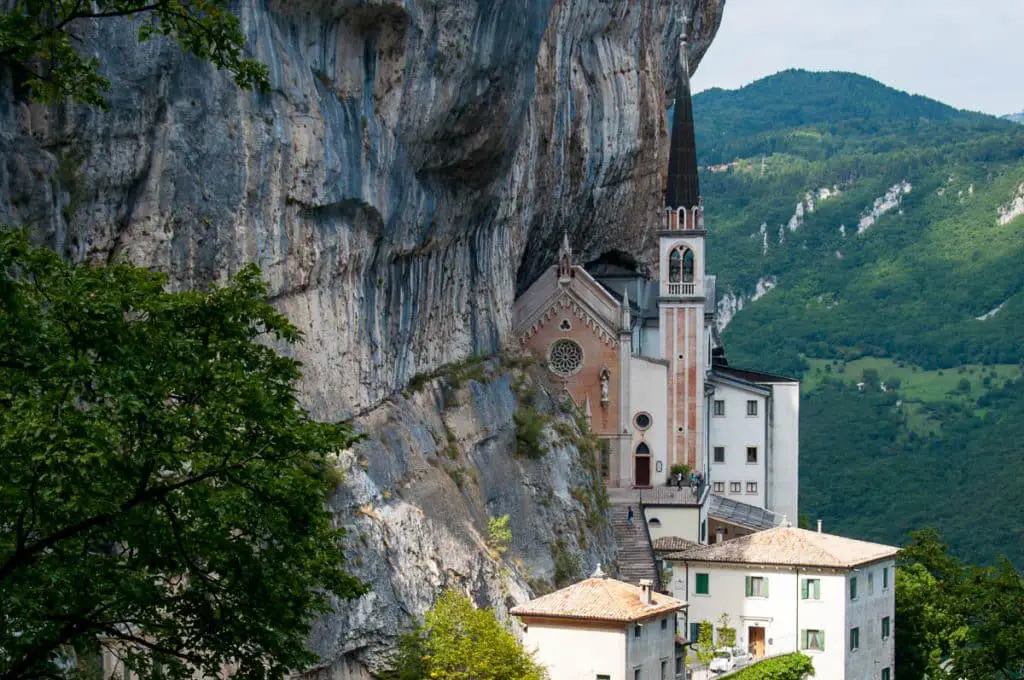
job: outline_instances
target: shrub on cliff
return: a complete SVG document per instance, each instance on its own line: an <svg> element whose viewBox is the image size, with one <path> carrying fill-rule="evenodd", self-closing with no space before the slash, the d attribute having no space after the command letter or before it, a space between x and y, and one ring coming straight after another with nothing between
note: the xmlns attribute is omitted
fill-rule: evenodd
<svg viewBox="0 0 1024 680"><path fill-rule="evenodd" d="M228 285L203 292L166 293L164 276L130 266L67 265L51 252L30 247L23 235L0 230L0 676L4 680L60 680L78 675L74 663L88 670L104 647L141 679L190 680L195 672L210 678L231 666L239 680L278 679L315 661L306 643L312 622L334 599L358 596L364 588L343 570L341 535L323 501L339 479L333 454L356 440L351 426L315 423L295 401L299 363L278 353L263 340L295 343L300 333L270 305L256 267L245 267Z"/></svg>

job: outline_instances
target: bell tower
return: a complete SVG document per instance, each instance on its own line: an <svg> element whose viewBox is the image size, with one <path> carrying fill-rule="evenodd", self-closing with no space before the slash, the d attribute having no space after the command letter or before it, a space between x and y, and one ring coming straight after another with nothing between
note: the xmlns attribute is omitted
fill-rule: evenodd
<svg viewBox="0 0 1024 680"><path fill-rule="evenodd" d="M704 312L705 304L705 236L703 204L700 196L691 89L687 52L687 19L685 15L680 19L682 26L679 55L682 72L674 106L663 229L659 232L660 262L659 314L662 357L669 361L667 412L669 465L683 463L706 474L705 377L709 359L706 355Z"/></svg>

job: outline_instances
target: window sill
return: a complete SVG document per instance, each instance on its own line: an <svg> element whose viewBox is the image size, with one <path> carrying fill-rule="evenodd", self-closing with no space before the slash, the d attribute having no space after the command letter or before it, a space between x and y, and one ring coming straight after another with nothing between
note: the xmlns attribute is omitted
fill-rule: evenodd
<svg viewBox="0 0 1024 680"><path fill-rule="evenodd" d="M746 464L746 465L751 466L756 466L760 464L756 461L752 462L748 460Z"/></svg>

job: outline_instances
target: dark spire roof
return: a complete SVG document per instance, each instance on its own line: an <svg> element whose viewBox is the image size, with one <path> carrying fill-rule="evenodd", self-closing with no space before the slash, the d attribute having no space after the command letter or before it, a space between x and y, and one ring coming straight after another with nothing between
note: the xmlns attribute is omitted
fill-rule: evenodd
<svg viewBox="0 0 1024 680"><path fill-rule="evenodd" d="M669 161L669 171L666 195L666 208L692 208L698 204L700 196L692 98L689 79L689 70L686 64L685 39L680 48L683 71L675 100Z"/></svg>

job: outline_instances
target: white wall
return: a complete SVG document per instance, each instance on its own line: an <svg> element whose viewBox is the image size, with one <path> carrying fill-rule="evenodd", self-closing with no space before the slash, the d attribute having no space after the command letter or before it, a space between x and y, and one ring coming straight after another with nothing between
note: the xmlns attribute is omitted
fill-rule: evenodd
<svg viewBox="0 0 1024 680"><path fill-rule="evenodd" d="M752 626L765 628L765 655L783 654L799 650L802 629L825 631L825 651L803 650L814 661L817 678L857 680L877 678L873 675L850 675L847 669L848 630L852 625L847 620L848 579L845 572L788 567L775 569L767 567L689 563L678 561L671 564L673 576L668 588L675 597L689 602L688 623L698 623L705 619L716 625L723 613L728 614L730 626L736 629L738 647L747 648L749 643L748 629ZM765 598L746 597L746 576L759 576L767 579L769 595ZM801 581L808 578L820 579L820 600L801 599ZM872 668L874 659L868 649L869 637L862 626L860 655ZM877 607L863 616L867 618L878 617L873 633L880 638L881 606L865 600L865 607ZM707 573L709 577L709 595L696 594L696 573ZM884 600L880 593L881 575L879 567L875 567L876 600ZM890 580L889 601L894 609L893 584ZM892 638L884 646L891 654Z"/></svg>
<svg viewBox="0 0 1024 680"><path fill-rule="evenodd" d="M769 486L767 498L767 508L781 515L785 515L795 526L798 520L799 428L799 383L777 383L770 385L773 391L772 404L772 417L770 425L771 451L769 462Z"/></svg>
<svg viewBox="0 0 1024 680"><path fill-rule="evenodd" d="M643 355L652 358L658 359L662 358L661 353L661 344L659 328L654 326L646 326L638 332L642 334L642 339L640 347Z"/></svg>
<svg viewBox="0 0 1024 680"><path fill-rule="evenodd" d="M675 677L675 615L668 616L645 622L640 629L640 637L635 637L633 624L627 630L628 649L626 663L626 672L629 680L633 680L635 669L640 668L642 680L661 680L661 664L665 663L666 673L665 677L671 679ZM563 677L552 673L552 680ZM666 622L665 628L660 627L662 620Z"/></svg>
<svg viewBox="0 0 1024 680"><path fill-rule="evenodd" d="M680 537L695 542L699 542L701 517L702 508L696 507L644 506L644 511L652 540L662 537ZM652 524L652 520L658 521Z"/></svg>
<svg viewBox="0 0 1024 680"><path fill-rule="evenodd" d="M881 677L881 669L887 666L893 668L895 661L895 591L894 586L895 564L893 559L862 567L859 571L849 574L858 578L858 597L850 602L847 593L846 624L847 631L855 627L860 629L859 650L847 652L844 677L851 680L867 680ZM881 636L882 618L887 616L890 621L890 636L884 641ZM889 576L888 588L883 589L882 569L887 567ZM873 589L869 586L869 580L873 577ZM847 638L847 649L849 649L849 639ZM893 669L891 677L896 677Z"/></svg>
<svg viewBox="0 0 1024 680"><path fill-rule="evenodd" d="M536 660L547 668L551 679L568 680L594 680L598 674L608 675L613 680L633 680L632 672L627 676L627 631L623 629L608 629L586 628L532 622L527 625L523 640L525 649L536 652Z"/></svg>
<svg viewBox="0 0 1024 680"><path fill-rule="evenodd" d="M643 440L652 451L651 480L654 486L664 485L668 477L667 434L668 429L666 403L668 372L668 366L664 363L632 355L630 359L630 372L629 399L631 411L628 422L632 437L632 451ZM652 415L652 425L647 431L638 430L633 423L635 416L643 411ZM657 471L660 462L661 472ZM632 466L632 454L629 459Z"/></svg>
<svg viewBox="0 0 1024 680"><path fill-rule="evenodd" d="M710 420L710 482L725 482L724 492L719 494L754 506L765 507L766 490L765 486L766 436L766 397L716 382L711 406L713 411ZM747 446L756 446L758 450L757 464L747 464ZM725 416L714 416L713 403L717 400L725 400ZM714 463L714 448L719 446L725 447L725 463ZM747 416L747 400L756 400L758 404L758 416ZM734 493L730 491L730 482L741 482L740 493ZM756 494L747 493L747 482L757 483Z"/></svg>

